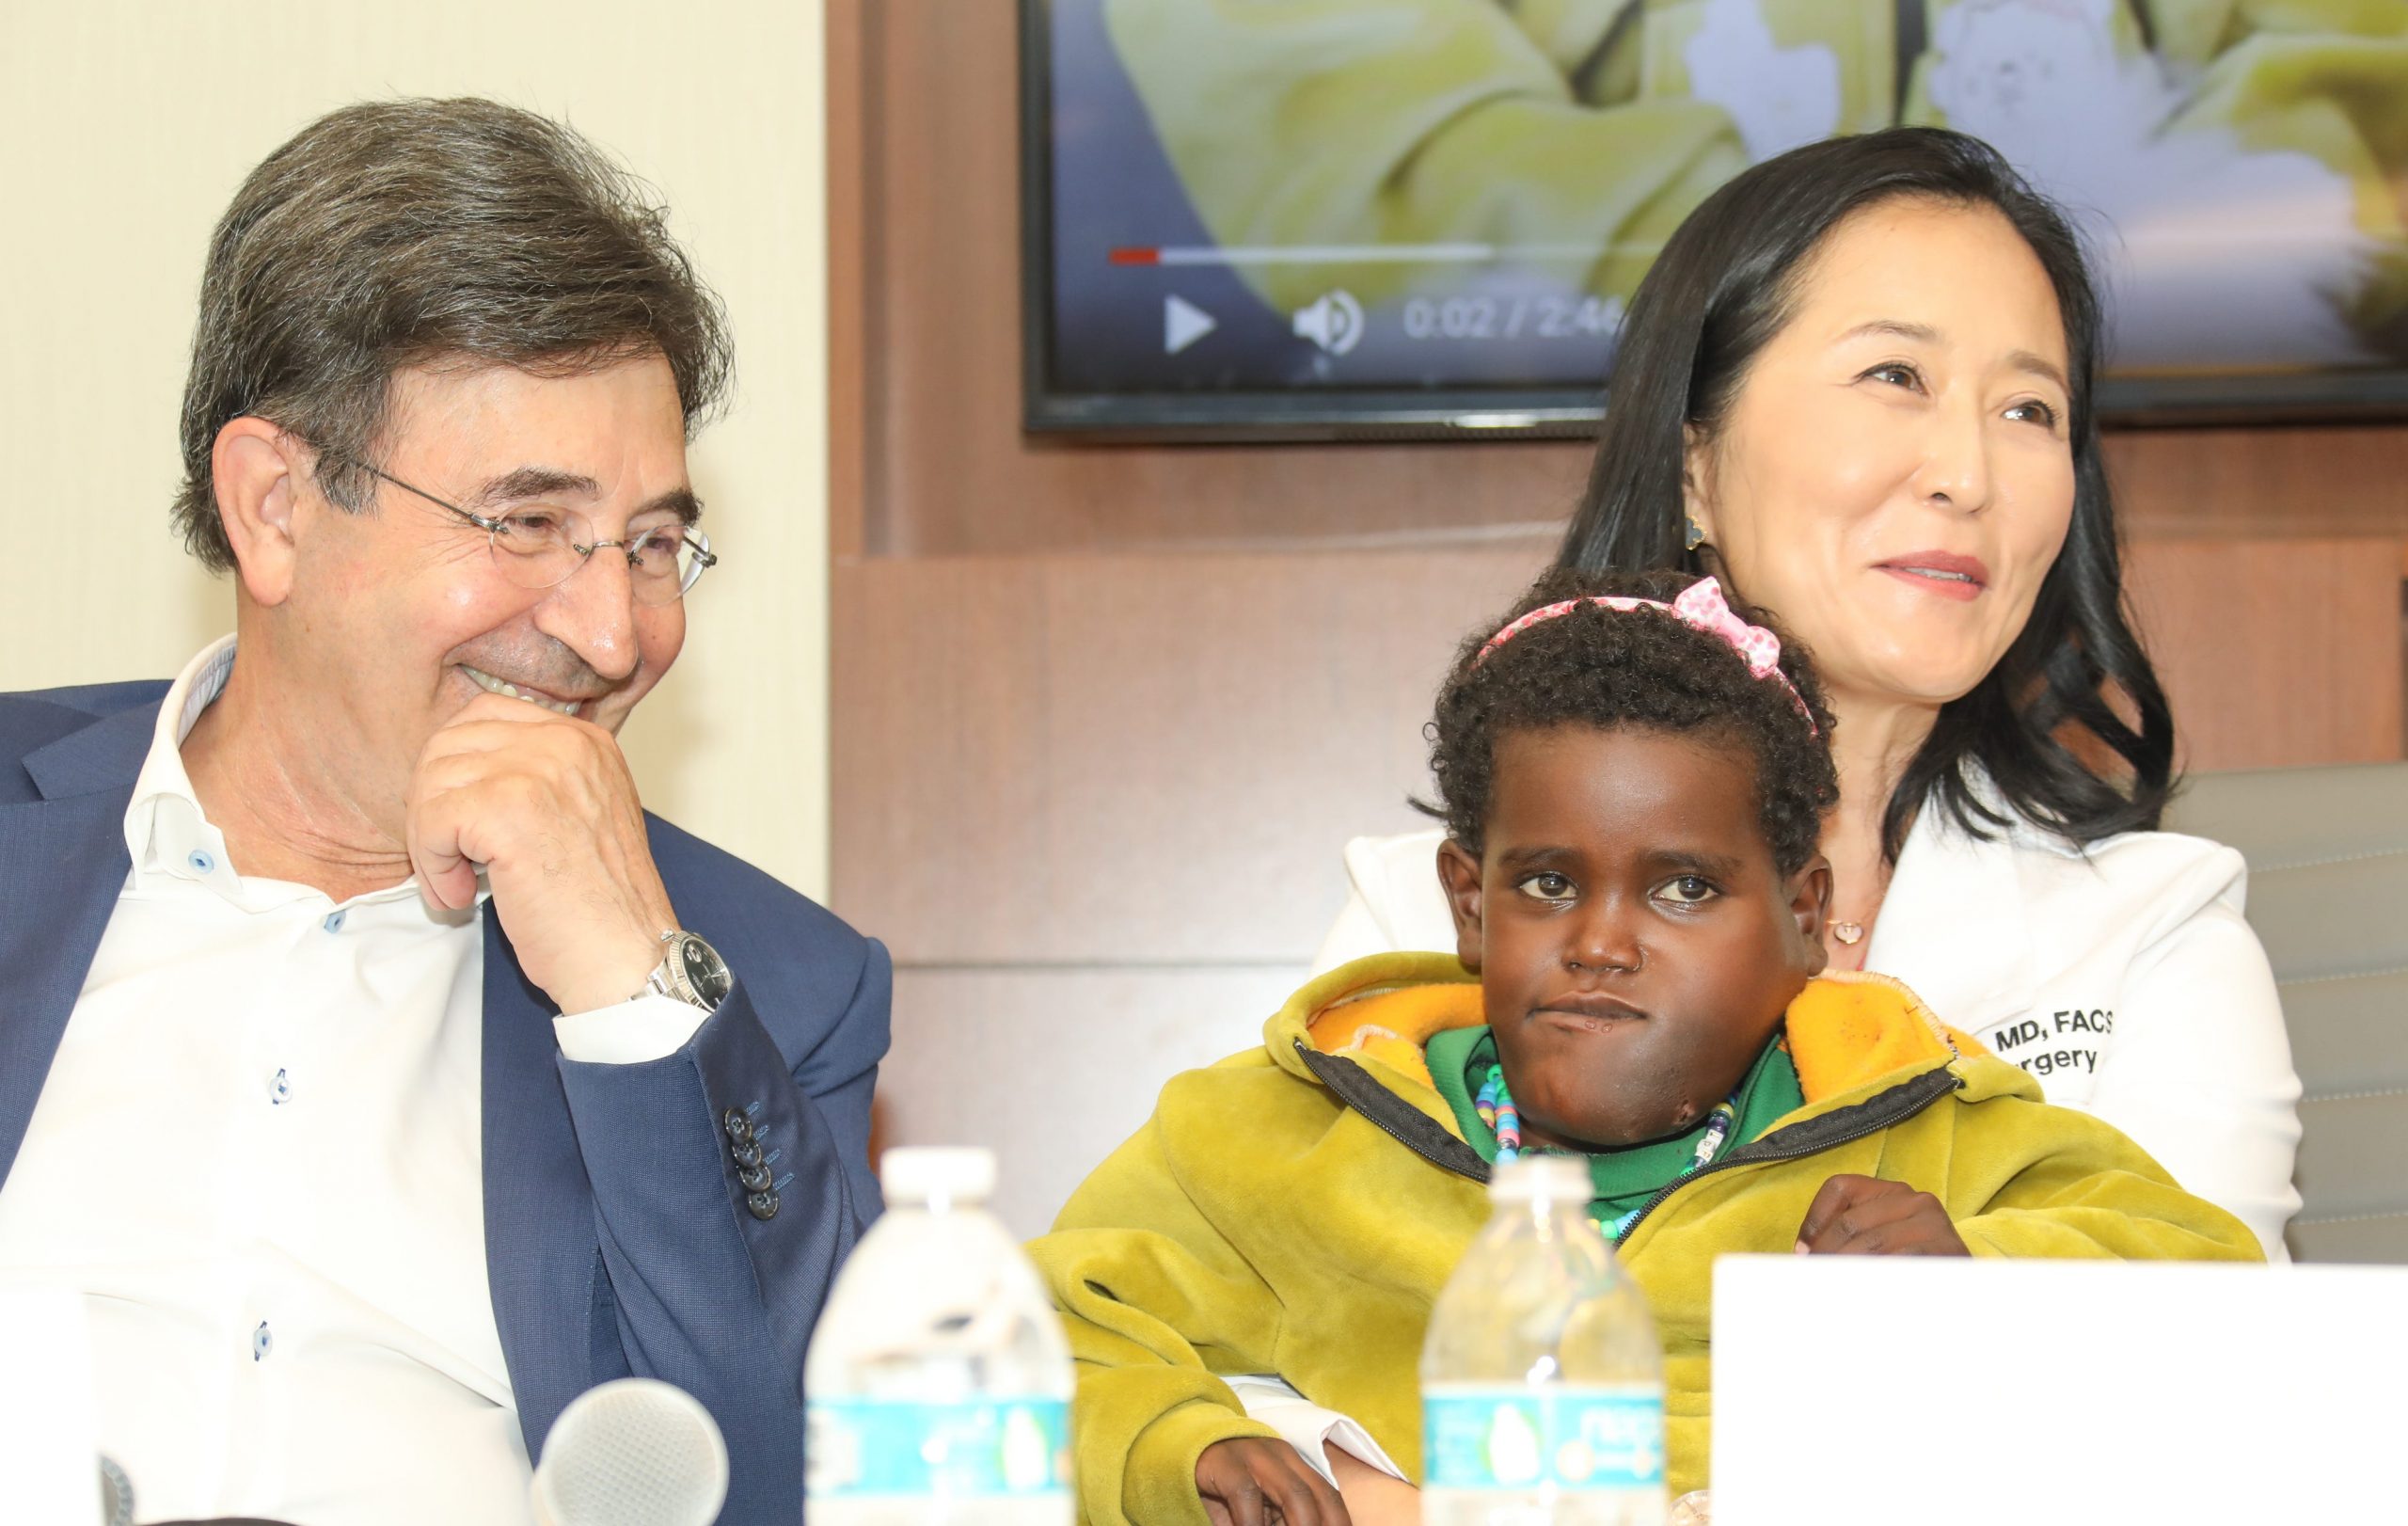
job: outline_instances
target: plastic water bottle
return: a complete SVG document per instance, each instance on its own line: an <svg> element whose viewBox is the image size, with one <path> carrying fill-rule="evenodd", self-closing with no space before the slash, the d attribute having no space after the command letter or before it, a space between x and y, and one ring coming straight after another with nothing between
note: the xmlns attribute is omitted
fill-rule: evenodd
<svg viewBox="0 0 2408 1526"><path fill-rule="evenodd" d="M993 1190L996 1164L990 1151L963 1149L894 1149L881 1158L881 1181L888 1208L843 1268L815 1331L805 1365L807 1519L814 1526L1065 1526L1074 1519L1068 1426L1073 1379L1065 1335L1036 1271L984 1203Z"/></svg>
<svg viewBox="0 0 2408 1526"><path fill-rule="evenodd" d="M1583 1163L1562 1156L1529 1156L1498 1167L1489 1187L1494 1212L1435 1303L1421 1361L1424 1434L1424 1526L1662 1526L1667 1509L1664 1465L1664 1391L1660 1345L1643 1297L1587 1214L1592 1186Z"/></svg>

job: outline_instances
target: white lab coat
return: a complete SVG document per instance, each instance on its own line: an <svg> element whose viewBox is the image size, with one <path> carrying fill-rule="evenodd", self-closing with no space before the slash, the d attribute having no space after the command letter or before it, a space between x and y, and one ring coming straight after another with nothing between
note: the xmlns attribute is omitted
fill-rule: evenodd
<svg viewBox="0 0 2408 1526"><path fill-rule="evenodd" d="M2272 1260L2287 1260L2281 1233L2301 1201L2291 1184L2301 1092L2268 960L2242 914L2247 868L2238 851L2206 839L2162 832L2126 834L2078 850L2020 819L1994 840L1977 841L1925 809L1905 843L1874 930L1865 966L1903 979L1941 1016L2039 1078L2050 1102L2095 1115L2126 1132L2190 1190L2231 1211L2258 1234ZM1454 949L1456 939L1434 866L1441 831L1353 840L1344 856L1354 893L1316 960L1316 972L1364 955L1398 948Z"/></svg>

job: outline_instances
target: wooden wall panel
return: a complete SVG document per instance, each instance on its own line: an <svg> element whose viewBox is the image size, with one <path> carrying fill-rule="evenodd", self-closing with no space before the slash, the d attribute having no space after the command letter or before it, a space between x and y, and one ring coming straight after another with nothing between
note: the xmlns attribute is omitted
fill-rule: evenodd
<svg viewBox="0 0 2408 1526"><path fill-rule="evenodd" d="M898 971L894 1045L880 1076L880 1119L888 1141L981 1145L996 1151L1002 1170L994 1208L1017 1234L1042 1233L1078 1182L1143 1123L1166 1078L1259 1044L1263 1023L1303 980L1307 970L1300 964L1266 966L1209 965L1067 970L1041 966Z"/></svg>
<svg viewBox="0 0 2408 1526"><path fill-rule="evenodd" d="M2106 453L2126 532L2141 541L2171 537L2398 536L2408 533L2408 427L2385 424L2110 432Z"/></svg>
<svg viewBox="0 0 2408 1526"><path fill-rule="evenodd" d="M1348 836L1414 828L1404 797L1425 787L1421 725L1457 639L1508 603L1546 548L1534 541L1472 552L1268 553L1103 557L867 559L838 567L835 609L852 660L840 663L835 692L836 888L841 908L885 936L907 962L1122 964L1306 961L1343 898L1339 851ZM2135 597L2158 655L2190 765L2206 771L2400 756L2400 541L2147 542L2131 555Z"/></svg>
<svg viewBox="0 0 2408 1526"><path fill-rule="evenodd" d="M2129 575L2133 603L2175 710L2183 762L2200 771L2390 760L2402 756L2401 543L2400 539L2198 539L2145 542L2132 550Z"/></svg>
<svg viewBox="0 0 2408 1526"><path fill-rule="evenodd" d="M1343 898L1339 851L1351 834L1409 830L1420 820L1403 802L1426 778L1419 729L1456 641L1518 593L1544 548L1531 545L1481 552L867 560L838 571L838 626L862 657L838 668L835 850L840 907L882 932L904 962L1132 963L1307 961Z"/></svg>

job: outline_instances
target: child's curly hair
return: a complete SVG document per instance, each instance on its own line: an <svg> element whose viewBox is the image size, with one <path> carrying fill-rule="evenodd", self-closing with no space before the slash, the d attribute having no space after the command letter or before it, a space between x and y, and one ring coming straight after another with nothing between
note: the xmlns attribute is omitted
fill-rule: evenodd
<svg viewBox="0 0 2408 1526"><path fill-rule="evenodd" d="M1782 642L1781 666L1798 695L1768 677L1757 678L1733 645L1662 611L1584 606L1529 627L1478 660L1492 634L1523 614L1552 603L1598 596L1638 597L1669 603L1697 580L1684 573L1593 574L1556 571L1536 583L1507 615L1465 640L1426 728L1438 801L1414 804L1444 821L1451 837L1475 855L1481 853L1492 798L1495 740L1502 732L1576 724L1603 728L1635 726L1738 742L1753 755L1760 824L1780 873L1792 874L1813 858L1824 816L1839 798L1828 743L1832 722L1807 654L1762 612L1740 609L1741 617L1773 631ZM1814 719L1811 731L1800 701Z"/></svg>

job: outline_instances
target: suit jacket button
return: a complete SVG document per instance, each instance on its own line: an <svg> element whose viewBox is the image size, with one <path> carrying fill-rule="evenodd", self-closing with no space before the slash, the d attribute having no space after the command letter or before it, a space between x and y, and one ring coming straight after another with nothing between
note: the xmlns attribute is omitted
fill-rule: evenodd
<svg viewBox="0 0 2408 1526"><path fill-rule="evenodd" d="M749 1193L760 1193L768 1190L771 1180L768 1168L765 1164L744 1169L738 1173L738 1181Z"/></svg>
<svg viewBox="0 0 2408 1526"><path fill-rule="evenodd" d="M749 1143L753 1139L755 1133L752 1121L740 1110L730 1108L722 1113L723 1129L730 1139L738 1145Z"/></svg>
<svg viewBox="0 0 2408 1526"><path fill-rule="evenodd" d="M761 1166L764 1162L764 1155L757 1141L733 1146L731 1152L732 1157L740 1169L749 1170Z"/></svg>
<svg viewBox="0 0 2408 1526"><path fill-rule="evenodd" d="M751 1194L746 1200L747 1209L757 1220L768 1221L775 1217L781 1205L779 1195L773 1191L758 1191Z"/></svg>

